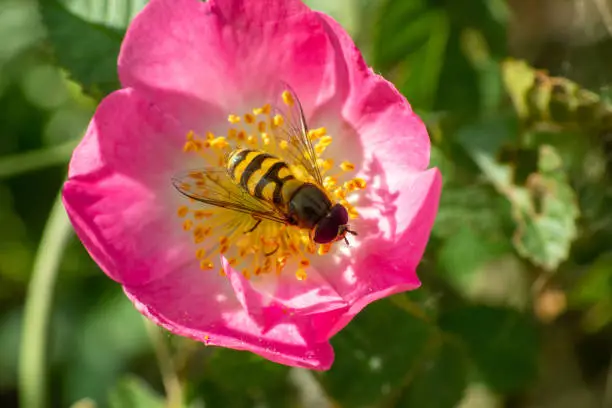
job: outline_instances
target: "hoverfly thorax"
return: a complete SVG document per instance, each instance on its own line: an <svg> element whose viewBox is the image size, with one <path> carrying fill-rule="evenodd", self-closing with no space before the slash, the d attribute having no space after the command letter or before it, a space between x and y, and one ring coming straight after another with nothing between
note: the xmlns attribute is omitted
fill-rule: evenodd
<svg viewBox="0 0 612 408"><path fill-rule="evenodd" d="M302 281L306 276L305 268L310 264L308 257L317 253L322 256L329 251L332 243L346 238L347 233L357 235L348 226L349 219L358 217L357 211L347 200L346 196L366 187L364 179L354 178L342 183L337 176L356 169L352 163L342 161L335 173L329 174L333 167L333 160L320 157L333 140L323 128L308 130L301 106L296 94L286 85L278 102L258 108L243 116L229 115L228 120L233 126L224 137L210 133L204 138L189 132L184 152L194 152L203 157L210 166L183 172L172 179L177 190L201 208L190 209L186 204L179 209L178 214L183 219L183 229L192 233L201 269L212 269L212 256L222 254L230 266L247 277L275 271L279 273L291 265L297 268L296 277Z"/></svg>

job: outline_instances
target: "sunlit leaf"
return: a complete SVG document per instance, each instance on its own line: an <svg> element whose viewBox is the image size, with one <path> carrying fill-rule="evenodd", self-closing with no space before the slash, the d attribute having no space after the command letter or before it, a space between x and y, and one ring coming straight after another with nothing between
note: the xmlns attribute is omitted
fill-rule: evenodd
<svg viewBox="0 0 612 408"><path fill-rule="evenodd" d="M575 193L569 184L558 154L549 146L541 146L538 164L538 173L532 174L528 180L525 188L515 187L511 198L514 208L513 212L518 225L514 238L514 244L520 254L530 259L537 265L549 270L553 270L568 257L571 244L577 235L577 228L576 224L579 212Z"/></svg>
<svg viewBox="0 0 612 408"><path fill-rule="evenodd" d="M512 215L516 223L516 228L513 241L517 251L537 265L552 271L567 258L572 243L577 235L576 224L579 212L576 195L570 185L559 155L552 146L541 146L538 151L536 171L528 175L524 186L519 184L515 176L521 163L515 160L504 164L498 159L503 147L512 143L513 128L499 117L463 129L458 136L459 141L463 145L487 178L501 194L508 199L512 207Z"/></svg>

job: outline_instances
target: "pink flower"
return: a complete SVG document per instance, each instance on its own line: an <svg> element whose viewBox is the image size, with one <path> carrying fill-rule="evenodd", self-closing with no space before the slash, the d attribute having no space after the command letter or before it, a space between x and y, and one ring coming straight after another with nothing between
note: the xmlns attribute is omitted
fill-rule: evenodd
<svg viewBox="0 0 612 408"><path fill-rule="evenodd" d="M436 213L442 181L438 169L428 169L430 142L424 125L393 85L371 71L348 35L334 20L303 5L300 0L152 0L130 25L119 58L119 75L123 88L103 100L73 156L63 194L65 206L80 239L106 274L119 283L141 313L170 331L212 345L252 351L275 362L316 369L329 369L334 358L329 340L371 301L420 286L415 270L423 254ZM360 234L329 245L315 246L308 238L308 231L266 220L251 233L244 233L256 222L251 216L190 201L173 186L172 178L191 170L213 165L223 170L225 156L239 145L281 153L281 142L274 129L274 113L267 110L278 98L279 79L291 85L302 104L330 196L348 209L351 229ZM198 189L196 175L190 188Z"/></svg>

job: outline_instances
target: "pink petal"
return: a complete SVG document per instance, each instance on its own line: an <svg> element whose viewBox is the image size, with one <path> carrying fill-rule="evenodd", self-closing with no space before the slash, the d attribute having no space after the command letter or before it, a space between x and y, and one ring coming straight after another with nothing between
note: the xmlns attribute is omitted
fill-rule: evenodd
<svg viewBox="0 0 612 408"><path fill-rule="evenodd" d="M227 289L228 285L221 287L216 283L218 277L216 273L198 271L196 268L186 268L144 285L126 285L124 289L141 313L175 334L189 337L207 344L251 351L275 362L295 366L321 370L329 369L333 360L333 351L329 343L325 341L314 343L308 342L308 332L304 333L295 325L289 322L276 325L264 334L261 333L259 326Z"/></svg>
<svg viewBox="0 0 612 408"><path fill-rule="evenodd" d="M339 83L335 84L340 93L346 92L345 88L350 90L343 106L323 106L318 108L310 127L326 126L334 138L334 142L326 155L332 157L346 157L356 163L364 159L365 150L376 152L378 157L383 158L382 162L394 161L393 167L401 167L405 170L425 170L429 164L430 141L425 127L420 118L413 112L405 97L399 93L393 84L376 74L366 65L360 52L350 37L336 21L324 14L318 13L319 17L335 40L338 51L344 58L337 57L335 65L338 81L347 81L346 87ZM388 177L402 177L402 172L388 171Z"/></svg>
<svg viewBox="0 0 612 408"><path fill-rule="evenodd" d="M107 274L120 283L142 283L171 272L193 262L194 257L185 246L188 237L181 228L175 213L179 202L176 192L171 185L171 175L178 170L184 130L174 121L154 106L137 95L134 91L127 89L113 93L101 103L83 139L75 151L70 164L69 177L63 191L63 200L77 233L93 257Z"/></svg>
<svg viewBox="0 0 612 408"><path fill-rule="evenodd" d="M153 0L133 21L124 40L119 60L119 75L123 86L136 88L161 107L180 117L196 130L200 130L196 123L198 110L220 105L225 116L230 112L241 113L269 101L271 92L280 79L287 82L296 89L305 107L311 107L329 85L329 63L334 55L328 36L317 15L297 0L286 1L276 0L261 1L215 0L204 2L197 0Z"/></svg>
<svg viewBox="0 0 612 408"><path fill-rule="evenodd" d="M326 341L329 337L329 329L348 309L349 305L324 278L313 268L308 269L308 276L306 280L300 281L292 274L283 272L280 276L272 275L254 277L249 280L245 279L243 275L232 268L225 262L225 269L238 300L254 321L258 323L265 332L284 322L293 324L302 329L309 341L315 342ZM317 319L318 324L313 324L313 319ZM331 319L332 323L324 324Z"/></svg>
<svg viewBox="0 0 612 408"><path fill-rule="evenodd" d="M441 175L437 169L431 169L424 172L407 175L404 183L397 185L399 195L396 200L397 209L405 207L405 228L398 230L395 238L374 238L366 241L356 252L352 265L341 274L329 275L333 280L333 285L352 306L332 330L332 334L340 330L366 305L378 299L397 293L418 288L421 284L416 274L416 268L422 257L437 213L442 183Z"/></svg>

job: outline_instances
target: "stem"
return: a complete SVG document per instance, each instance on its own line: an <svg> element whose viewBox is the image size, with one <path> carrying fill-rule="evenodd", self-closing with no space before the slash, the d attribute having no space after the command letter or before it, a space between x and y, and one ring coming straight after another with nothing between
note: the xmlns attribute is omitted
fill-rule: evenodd
<svg viewBox="0 0 612 408"><path fill-rule="evenodd" d="M183 393L180 381L177 374L171 353L159 327L158 327L143 317L146 329L153 346L162 378L162 381L166 392L167 408L179 408L183 407Z"/></svg>
<svg viewBox="0 0 612 408"><path fill-rule="evenodd" d="M19 386L21 406L25 408L42 408L47 404L46 386L45 381L46 347L48 343L48 330L52 299L57 273L64 249L71 235L72 228L63 206L60 193L55 201L46 225L34 260L34 264L25 302L21 344L19 360Z"/></svg>
<svg viewBox="0 0 612 408"><path fill-rule="evenodd" d="M70 141L63 144L48 148L41 149L1 158L0 159L0 179L7 178L26 172L38 170L43 168L66 163L69 159L77 143L76 141Z"/></svg>

